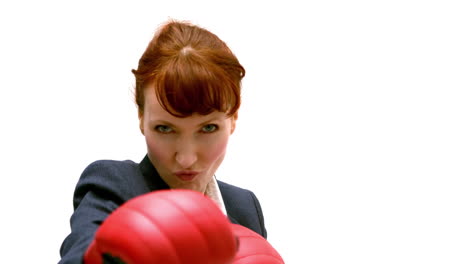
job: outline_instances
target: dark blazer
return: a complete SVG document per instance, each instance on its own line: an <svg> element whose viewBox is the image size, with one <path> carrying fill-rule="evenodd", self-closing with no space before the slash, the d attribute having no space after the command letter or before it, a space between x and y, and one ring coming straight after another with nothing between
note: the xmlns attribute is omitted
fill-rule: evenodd
<svg viewBox="0 0 468 264"><path fill-rule="evenodd" d="M168 185L162 180L146 155L142 162L138 164L132 161L118 161L106 160L93 162L83 172L76 186L73 199L74 211L70 220L71 232L62 243L60 250L61 259L59 264L75 264L82 263L83 255L94 237L95 231L108 215L125 202L130 199L149 192L157 190L169 189ZM218 183L230 222L242 225L258 233L266 238L267 234L264 224L262 209L255 195L250 191L219 181Z"/></svg>

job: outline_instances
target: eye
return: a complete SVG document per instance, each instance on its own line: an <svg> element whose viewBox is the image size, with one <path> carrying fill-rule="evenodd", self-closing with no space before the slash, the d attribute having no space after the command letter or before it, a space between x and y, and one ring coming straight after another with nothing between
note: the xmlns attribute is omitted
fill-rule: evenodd
<svg viewBox="0 0 468 264"><path fill-rule="evenodd" d="M205 125L202 129L202 132L205 133L212 133L216 131L217 129L218 131L218 125L212 124L207 124L209 125Z"/></svg>
<svg viewBox="0 0 468 264"><path fill-rule="evenodd" d="M173 132L172 128L168 126L164 125L157 125L155 128L156 131L160 133L167 134Z"/></svg>

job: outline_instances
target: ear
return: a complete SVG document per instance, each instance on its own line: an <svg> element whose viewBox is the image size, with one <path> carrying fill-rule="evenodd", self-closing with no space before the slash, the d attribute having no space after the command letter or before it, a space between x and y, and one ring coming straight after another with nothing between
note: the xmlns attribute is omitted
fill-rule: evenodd
<svg viewBox="0 0 468 264"><path fill-rule="evenodd" d="M237 119L238 119L238 112L236 112L231 118L231 133L232 135L234 131L235 131Z"/></svg>

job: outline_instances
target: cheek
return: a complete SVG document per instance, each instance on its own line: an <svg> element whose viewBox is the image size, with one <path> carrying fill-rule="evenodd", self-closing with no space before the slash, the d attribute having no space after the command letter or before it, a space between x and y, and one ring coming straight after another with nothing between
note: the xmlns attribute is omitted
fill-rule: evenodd
<svg viewBox="0 0 468 264"><path fill-rule="evenodd" d="M205 159L210 162L215 162L221 159L222 160L223 159L226 152L229 136L227 135L222 135L224 136L220 138L213 142L204 152Z"/></svg>
<svg viewBox="0 0 468 264"><path fill-rule="evenodd" d="M145 136L147 147L148 154L151 160L154 161L163 162L169 158L170 154L170 150L168 144L163 140L159 140L153 136Z"/></svg>

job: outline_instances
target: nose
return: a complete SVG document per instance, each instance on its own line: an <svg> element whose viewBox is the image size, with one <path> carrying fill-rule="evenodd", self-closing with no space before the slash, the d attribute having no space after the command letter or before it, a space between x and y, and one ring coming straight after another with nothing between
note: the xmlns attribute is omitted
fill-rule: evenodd
<svg viewBox="0 0 468 264"><path fill-rule="evenodd" d="M181 144L178 150L175 154L175 159L178 164L184 169L188 169L192 167L196 163L197 159L197 156L196 149L193 143L190 143L186 141L185 142L181 142Z"/></svg>

